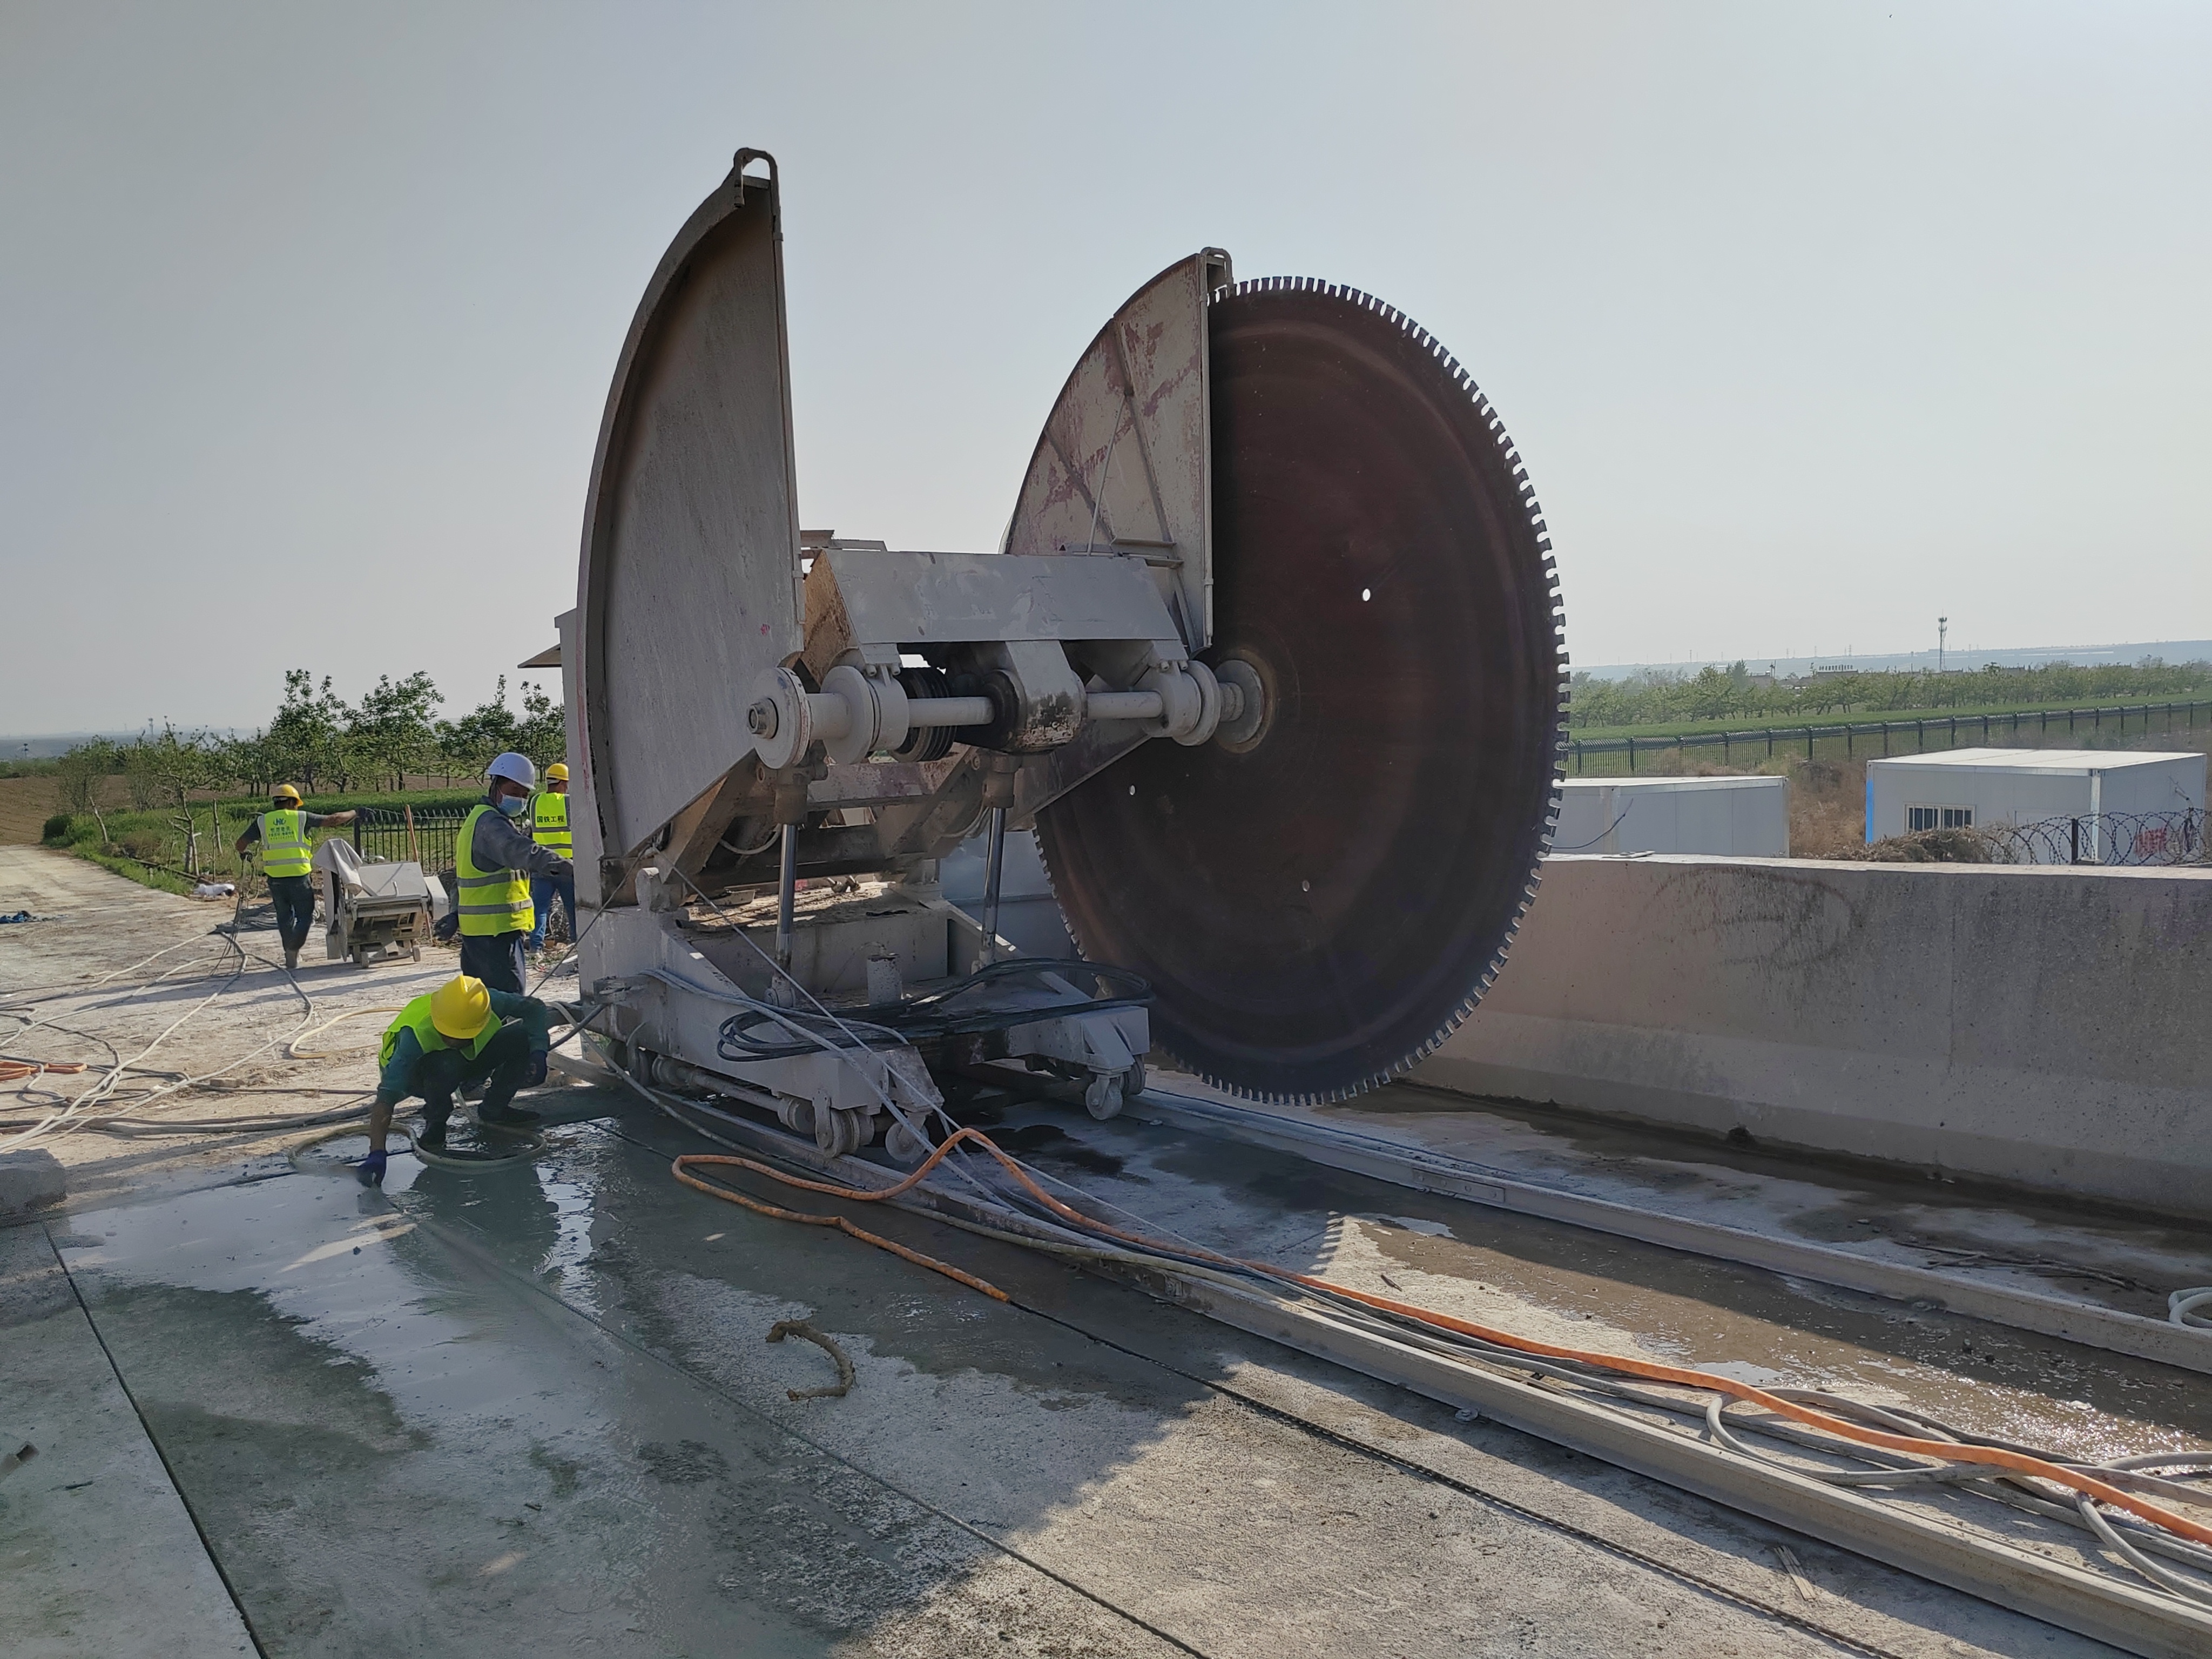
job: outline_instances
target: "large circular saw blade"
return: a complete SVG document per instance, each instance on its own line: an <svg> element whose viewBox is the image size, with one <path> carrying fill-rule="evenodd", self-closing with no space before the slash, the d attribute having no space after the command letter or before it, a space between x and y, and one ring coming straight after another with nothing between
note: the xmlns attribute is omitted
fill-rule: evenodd
<svg viewBox="0 0 2212 1659"><path fill-rule="evenodd" d="M1054 892L1085 957L1136 969L1155 986L1154 1041L1212 1083L1259 1098L1325 1102L1373 1087L1429 1054L1468 1013L1492 981L1528 901L1557 812L1564 626L1540 511L1503 425L1471 380L1425 331L1369 296L1306 281L1275 279L1224 289L1209 308L1216 639L1208 659L1253 663L1267 690L1268 722L1248 749L1149 742L1043 811L1037 828Z"/></svg>

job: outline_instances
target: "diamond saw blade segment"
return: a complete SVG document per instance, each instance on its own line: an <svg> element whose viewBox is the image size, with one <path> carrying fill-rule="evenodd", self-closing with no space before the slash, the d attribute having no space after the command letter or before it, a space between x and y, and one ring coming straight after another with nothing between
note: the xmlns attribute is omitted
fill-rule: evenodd
<svg viewBox="0 0 2212 1659"><path fill-rule="evenodd" d="M1555 817L1562 727L1563 624L1545 527L1520 460L1487 399L1428 333L1368 296L1312 283L1279 280L1243 283L1215 297L1209 315L1217 637L1207 659L1249 663L1267 692L1261 731L1232 746L1148 742L1041 813L1038 838L1055 895L1085 957L1135 969L1155 986L1154 1042L1216 1085L1256 1098L1308 1102L1340 1098L1382 1083L1432 1051L1490 986L1530 897Z"/></svg>

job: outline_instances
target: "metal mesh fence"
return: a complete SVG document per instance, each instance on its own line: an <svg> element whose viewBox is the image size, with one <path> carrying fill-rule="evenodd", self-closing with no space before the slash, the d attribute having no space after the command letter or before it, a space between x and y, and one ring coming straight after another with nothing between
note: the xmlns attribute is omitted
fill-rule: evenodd
<svg viewBox="0 0 2212 1659"><path fill-rule="evenodd" d="M353 827L353 844L366 860L417 862L428 873L438 874L453 871L456 864L455 849L458 834L471 809L465 806L382 808L357 818Z"/></svg>
<svg viewBox="0 0 2212 1659"><path fill-rule="evenodd" d="M1567 738L1562 760L1569 775L1626 775L1672 761L1678 769L1693 749L1725 765L1748 765L1797 756L1808 761L1871 758L1971 745L2044 746L2103 746L2159 732L2187 732L2212 726L2212 701L2185 702L2012 711L1990 714L1704 732L1666 736Z"/></svg>

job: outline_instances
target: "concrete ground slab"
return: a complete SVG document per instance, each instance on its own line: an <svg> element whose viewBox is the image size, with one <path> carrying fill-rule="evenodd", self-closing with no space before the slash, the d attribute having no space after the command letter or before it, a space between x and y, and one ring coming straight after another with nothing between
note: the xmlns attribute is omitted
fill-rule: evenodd
<svg viewBox="0 0 2212 1659"><path fill-rule="evenodd" d="M76 1298L42 1227L33 1224L0 1230L0 1437L9 1452L28 1441L40 1453L0 1486L0 1641L11 1659L190 1659L254 1652L246 1626Z"/></svg>
<svg viewBox="0 0 2212 1659"><path fill-rule="evenodd" d="M1366 1404L1364 1431L1406 1446L1459 1442L1518 1478L1536 1503L1631 1507L1655 1547L1638 1559L1618 1541L1529 1519L1480 1492L1306 1428L1289 1410L1344 1379L1148 1299L997 1246L967 1259L1062 1316L1000 1304L837 1236L765 1219L677 1188L648 1122L578 1128L538 1168L459 1177L402 1163L382 1197L337 1178L299 1176L101 1211L64 1255L268 1652L613 1651L769 1653L1054 1654L1822 1653L1839 1644L1786 1618L1788 1586L1761 1529L1621 1477L1613 1491L1575 1487L1598 1470L1490 1425L1409 1421ZM1855 1570L1799 1541L1810 1570L1834 1587L1839 1636L1869 1620L1895 1653L2102 1651L1905 1578L1908 1615L1854 1605ZM818 1350L763 1340L775 1319L807 1314L853 1355L859 1381L847 1399L793 1402L785 1392L828 1380ZM974 1242L907 1217L872 1220L944 1252ZM1687 1551L1741 1581L1700 1583L1666 1555Z"/></svg>
<svg viewBox="0 0 2212 1659"><path fill-rule="evenodd" d="M462 1176L397 1157L385 1192L290 1169L279 1139L128 1143L90 1133L60 1141L74 1190L50 1231L265 1653L508 1652L950 1654L1696 1654L2092 1655L2094 1644L1285 1351L1052 1261L871 1206L855 1219L1000 1284L1004 1304L830 1231L768 1219L678 1186L667 1159L703 1143L637 1104L574 1092L617 1117L556 1128L533 1163ZM2039 1428L2033 1354L1943 1354L1957 1332L1939 1316L1899 1322L1747 1270L1719 1269L1153 1128L1030 1106L996 1114L996 1132L1041 1167L1182 1232L1586 1336L1850 1381L1997 1380ZM116 883L115 908L0 963L0 986L33 984L57 960L82 984L207 922L207 909ZM242 976L177 1039L176 1065L217 1065L305 1018L282 975ZM2130 1373L2058 1382L2100 1430L2193 1433L2197 1408ZM361 1054L242 1070L269 1109L301 1113L368 1073ZM831 1375L819 1349L763 1340L775 1320L805 1316L836 1338L858 1369L847 1398L789 1400ZM301 979L328 1014L392 994L404 975ZM96 1011L125 1036L208 986L154 985L155 1003Z"/></svg>

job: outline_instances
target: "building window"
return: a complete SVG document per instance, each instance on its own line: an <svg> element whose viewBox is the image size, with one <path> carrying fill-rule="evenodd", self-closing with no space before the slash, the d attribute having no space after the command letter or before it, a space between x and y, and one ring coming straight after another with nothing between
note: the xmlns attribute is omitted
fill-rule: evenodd
<svg viewBox="0 0 2212 1659"><path fill-rule="evenodd" d="M1973 809L1969 806L1907 806L1907 829L1909 833L1942 829L1972 828L1974 820Z"/></svg>

